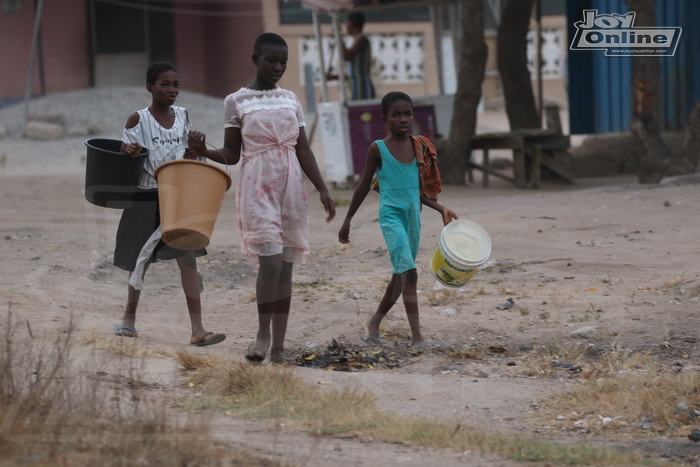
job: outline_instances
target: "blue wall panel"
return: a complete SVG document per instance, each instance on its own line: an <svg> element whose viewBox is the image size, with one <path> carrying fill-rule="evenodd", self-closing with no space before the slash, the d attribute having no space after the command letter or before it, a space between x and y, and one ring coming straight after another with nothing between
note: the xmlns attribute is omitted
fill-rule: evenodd
<svg viewBox="0 0 700 467"><path fill-rule="evenodd" d="M602 51L582 50L568 52L568 85L571 134L581 134L628 131L632 102L631 75L631 57L606 57ZM679 26L684 29L676 56L661 58L661 77L657 103L658 116L663 129L676 130L683 128L694 103L700 98L700 42L700 2L692 0L657 0L656 8L657 24L661 26ZM582 19L582 11L586 9L596 9L601 13L627 13L629 9L623 0L570 0L566 2L570 44L575 30L573 23Z"/></svg>
<svg viewBox="0 0 700 467"><path fill-rule="evenodd" d="M697 26L700 19L700 3L692 0L657 0L656 16L658 24L666 26L679 26L683 28L683 33L676 56L661 59L661 78L659 98L659 112L663 127L670 130L678 130L683 128L694 104L700 97L700 56L698 52L700 48L700 34Z"/></svg>

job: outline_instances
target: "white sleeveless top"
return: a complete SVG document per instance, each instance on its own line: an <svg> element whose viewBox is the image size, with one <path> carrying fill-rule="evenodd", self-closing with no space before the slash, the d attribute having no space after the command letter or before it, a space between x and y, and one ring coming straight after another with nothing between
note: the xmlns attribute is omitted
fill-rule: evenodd
<svg viewBox="0 0 700 467"><path fill-rule="evenodd" d="M162 127L155 119L147 108L137 111L139 118L138 124L129 129L125 128L123 132L123 142L127 144L136 142L149 150L149 155L144 165L143 171L139 180L139 189L153 189L158 187L154 175L156 168L162 163L177 159L182 159L188 145L188 135L191 125L187 118L185 107L172 106L175 116L174 125L169 129Z"/></svg>

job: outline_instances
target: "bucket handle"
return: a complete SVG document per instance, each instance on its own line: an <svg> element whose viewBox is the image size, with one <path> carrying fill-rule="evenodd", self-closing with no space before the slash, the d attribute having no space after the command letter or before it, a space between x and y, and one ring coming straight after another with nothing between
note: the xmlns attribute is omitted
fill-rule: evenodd
<svg viewBox="0 0 700 467"><path fill-rule="evenodd" d="M219 149L214 145L210 143L205 141L205 144L209 145L212 148L219 153L219 154L224 161L224 163L226 167L226 171L229 176L231 176L231 174L230 169L225 157L223 157L223 156Z"/></svg>

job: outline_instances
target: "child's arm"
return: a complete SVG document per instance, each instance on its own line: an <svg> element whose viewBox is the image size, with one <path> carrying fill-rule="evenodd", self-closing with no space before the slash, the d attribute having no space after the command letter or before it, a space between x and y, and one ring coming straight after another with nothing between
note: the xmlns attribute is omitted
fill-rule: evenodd
<svg viewBox="0 0 700 467"><path fill-rule="evenodd" d="M132 157L136 157L140 153L142 149L141 145L137 142L126 143L123 140L120 147L120 151ZM129 116L125 125L125 128L128 129L134 128L139 122L140 118L138 112L134 112L133 114Z"/></svg>
<svg viewBox="0 0 700 467"><path fill-rule="evenodd" d="M435 200L429 197L422 193L421 198L421 203L441 213L444 225L448 224L453 220L458 219L457 214L448 208L440 204Z"/></svg>
<svg viewBox="0 0 700 467"><path fill-rule="evenodd" d="M224 140L224 147L217 149L207 149L206 144L206 138L203 133L196 131L191 131L188 136L189 140L189 146L201 156L222 164L235 165L240 159L241 146L242 138L240 128L236 127L229 127L225 129Z"/></svg>
<svg viewBox="0 0 700 467"><path fill-rule="evenodd" d="M361 48L365 47L365 43L369 42L367 38L362 34L355 37L352 44L350 48L347 48L343 40L340 41L343 58L345 61L349 61L353 59L359 52Z"/></svg>
<svg viewBox="0 0 700 467"><path fill-rule="evenodd" d="M343 224L339 231L339 242L345 244L349 243L349 236L351 220L359 208L369 192L374 174L380 162L380 158L379 149L374 141L368 149L366 164L361 178L355 190Z"/></svg>
<svg viewBox="0 0 700 467"><path fill-rule="evenodd" d="M320 198L325 210L328 214L326 221L329 222L335 217L335 204L332 199L319 170L315 157L311 149L303 127L301 126L295 149L301 168L320 194Z"/></svg>

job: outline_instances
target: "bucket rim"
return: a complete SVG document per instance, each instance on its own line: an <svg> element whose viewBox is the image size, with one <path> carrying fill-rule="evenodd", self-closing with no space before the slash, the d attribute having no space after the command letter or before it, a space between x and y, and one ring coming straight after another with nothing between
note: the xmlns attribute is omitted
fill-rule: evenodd
<svg viewBox="0 0 700 467"><path fill-rule="evenodd" d="M488 255L483 258L476 260L466 260L457 256L444 246L442 242L437 247L445 259L464 267L469 268L477 268L485 263L488 259L490 255Z"/></svg>
<svg viewBox="0 0 700 467"><path fill-rule="evenodd" d="M490 237L484 228L477 223L466 219L456 219L443 228L440 235L440 247L445 255L450 257L454 261L458 262L467 266L479 266L488 260L491 254L492 244ZM476 260L464 258L459 255L448 248L445 239L446 233L450 230L456 229L459 224L468 225L478 231L481 235L488 243L483 257Z"/></svg>
<svg viewBox="0 0 700 467"><path fill-rule="evenodd" d="M163 167L173 166L171 165L190 164L204 166L216 170L226 177L227 184L226 191L228 191L232 184L232 179L230 175L225 171L219 167L213 165L206 162L193 159L175 159L161 164L155 169L154 176L157 183L159 173Z"/></svg>
<svg viewBox="0 0 700 467"><path fill-rule="evenodd" d="M92 138L85 141L84 144L89 148L111 155L123 157L127 156L137 158L144 158L148 157L149 153L149 148L143 147L140 153L135 156L129 156L125 153L120 151L114 151L95 145L94 141L105 141L122 143L122 141L114 139L106 138Z"/></svg>

